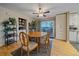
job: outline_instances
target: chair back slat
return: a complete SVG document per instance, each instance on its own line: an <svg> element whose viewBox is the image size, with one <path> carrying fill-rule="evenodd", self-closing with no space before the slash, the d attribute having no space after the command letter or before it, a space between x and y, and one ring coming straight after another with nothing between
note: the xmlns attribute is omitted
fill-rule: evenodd
<svg viewBox="0 0 79 59"><path fill-rule="evenodd" d="M28 35L27 37L26 33L22 32L19 33L19 38L20 40L22 45L26 45L27 47L29 40L28 39Z"/></svg>

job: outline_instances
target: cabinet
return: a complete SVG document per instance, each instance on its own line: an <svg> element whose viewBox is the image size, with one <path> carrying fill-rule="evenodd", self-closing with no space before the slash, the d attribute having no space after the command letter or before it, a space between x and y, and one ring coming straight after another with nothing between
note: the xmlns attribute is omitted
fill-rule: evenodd
<svg viewBox="0 0 79 59"><path fill-rule="evenodd" d="M79 31L70 31L69 34L69 41L75 43L79 43Z"/></svg>
<svg viewBox="0 0 79 59"><path fill-rule="evenodd" d="M76 42L77 36L77 32L73 31L70 31L69 34L69 38L70 42Z"/></svg>

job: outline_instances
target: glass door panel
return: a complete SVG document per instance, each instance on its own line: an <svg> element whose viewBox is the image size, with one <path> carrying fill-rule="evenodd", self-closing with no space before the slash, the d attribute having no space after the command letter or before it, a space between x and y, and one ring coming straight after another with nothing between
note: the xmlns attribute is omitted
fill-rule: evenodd
<svg viewBox="0 0 79 59"><path fill-rule="evenodd" d="M50 37L54 38L54 21L50 21L46 20L48 21L44 20L46 21L41 21L40 24L40 31L45 32L50 32Z"/></svg>

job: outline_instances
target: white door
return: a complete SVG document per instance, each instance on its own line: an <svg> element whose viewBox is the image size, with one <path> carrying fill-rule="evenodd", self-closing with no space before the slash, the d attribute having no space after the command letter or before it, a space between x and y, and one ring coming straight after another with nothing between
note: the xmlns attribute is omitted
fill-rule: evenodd
<svg viewBox="0 0 79 59"><path fill-rule="evenodd" d="M56 39L59 39L66 40L66 14L59 14L61 15L56 15Z"/></svg>

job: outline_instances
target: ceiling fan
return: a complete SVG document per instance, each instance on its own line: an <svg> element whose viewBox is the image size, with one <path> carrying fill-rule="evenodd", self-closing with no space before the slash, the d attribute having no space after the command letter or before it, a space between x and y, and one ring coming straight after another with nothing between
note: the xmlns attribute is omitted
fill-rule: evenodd
<svg viewBox="0 0 79 59"><path fill-rule="evenodd" d="M34 12L32 13L37 15L37 17L43 16L46 17L46 14L51 12L49 11L43 11L41 7L40 8L40 3L39 5L38 12Z"/></svg>

